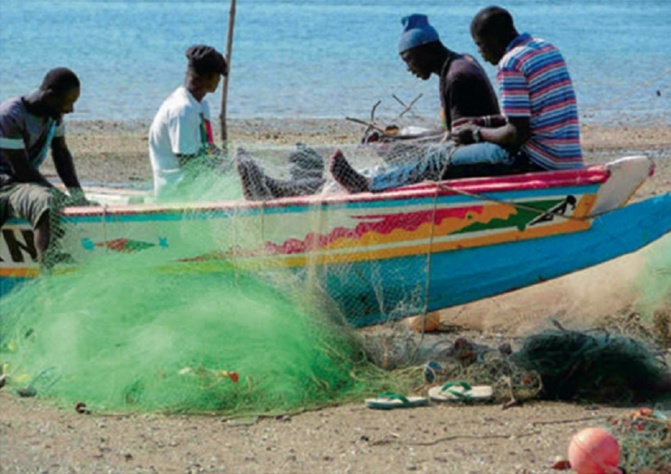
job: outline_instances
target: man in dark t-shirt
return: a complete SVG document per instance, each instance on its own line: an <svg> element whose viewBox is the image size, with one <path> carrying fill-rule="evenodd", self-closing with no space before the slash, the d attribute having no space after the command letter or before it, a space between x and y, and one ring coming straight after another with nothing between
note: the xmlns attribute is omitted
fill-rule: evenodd
<svg viewBox="0 0 671 474"><path fill-rule="evenodd" d="M335 179L350 192L374 191L379 192L395 187L417 183L426 180L435 180L493 173L498 164L485 164L453 166L455 146L451 138L451 124L455 121L469 116L477 111L476 116L499 115L499 107L495 92L483 68L472 56L451 51L441 41L437 32L429 23L426 15L415 14L402 18L403 29L399 41L399 53L411 73L423 80L429 80L433 74L439 76L439 89L444 135L441 143L430 147L418 159L384 171L368 179L351 167L338 149L331 158L330 169Z"/></svg>
<svg viewBox="0 0 671 474"><path fill-rule="evenodd" d="M462 166L457 169L447 170L447 165L455 148L450 136L452 122L466 117L496 115L500 112L495 92L484 70L472 56L451 51L442 43L436 30L429 24L426 15L414 14L402 19L403 28L399 43L399 53L411 73L423 80L428 80L434 75L439 76L439 94L441 106L442 129L422 133L422 137L438 137L428 143L424 140L421 145L412 146L410 140L403 143L411 147L411 159L403 162L384 166L375 170L372 176L366 177L353 169L338 149L331 159L331 172L338 183L351 192L371 191L378 192L391 188L423 181L443 179L446 175L455 177L471 174L490 174L493 170L484 170L482 166ZM279 180L267 176L253 158L242 149L236 152L236 163L246 199L260 200L293 195L312 194L319 191L326 181L320 175L297 180Z"/></svg>
<svg viewBox="0 0 671 474"><path fill-rule="evenodd" d="M34 230L34 243L38 259L44 266L50 266L58 256L55 252L47 256L53 231L50 221L50 212L63 205L88 205L76 172L72 156L65 141L65 130L63 116L72 112L80 94L80 82L75 73L66 68L55 68L46 74L38 91L22 97L13 98L0 103L0 227L6 218L13 215L29 220ZM67 195L56 188L39 170L50 150L57 173L67 190Z"/></svg>

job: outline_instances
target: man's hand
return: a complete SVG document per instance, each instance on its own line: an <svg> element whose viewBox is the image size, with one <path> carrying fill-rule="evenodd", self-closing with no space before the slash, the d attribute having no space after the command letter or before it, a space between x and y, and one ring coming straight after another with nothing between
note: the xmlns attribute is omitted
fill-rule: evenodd
<svg viewBox="0 0 671 474"><path fill-rule="evenodd" d="M66 200L67 206L99 206L100 204L94 201L91 201L87 199L82 189L80 188L69 188L68 191L69 196Z"/></svg>
<svg viewBox="0 0 671 474"><path fill-rule="evenodd" d="M474 135L475 131L480 129L480 127L471 122L466 122L452 129L452 138L457 145L468 145L476 142Z"/></svg>

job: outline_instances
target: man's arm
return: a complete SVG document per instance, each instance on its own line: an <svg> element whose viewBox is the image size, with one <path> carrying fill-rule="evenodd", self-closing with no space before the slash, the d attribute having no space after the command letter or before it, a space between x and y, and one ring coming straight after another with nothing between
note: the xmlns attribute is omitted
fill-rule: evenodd
<svg viewBox="0 0 671 474"><path fill-rule="evenodd" d="M25 149L3 149L2 154L12 168L14 178L19 182L30 182L40 184L51 187L53 186L39 170L32 166L29 160L28 155Z"/></svg>
<svg viewBox="0 0 671 474"><path fill-rule="evenodd" d="M83 191L76 172L73 158L67 146L64 135L58 137L54 137L51 146L52 156L56 170L61 180L67 189L70 196L74 201L72 204L89 204L85 197L84 191Z"/></svg>
<svg viewBox="0 0 671 474"><path fill-rule="evenodd" d="M518 149L528 140L531 134L530 127L530 121L528 117L503 117L505 123L500 126L494 126L486 127L483 118L467 121L453 128L453 140L459 145L465 145L475 143L479 141L484 141L497 144L505 148L512 149ZM499 123L500 118L498 116L495 123Z"/></svg>
<svg viewBox="0 0 671 474"><path fill-rule="evenodd" d="M64 185L69 189L74 188L81 189L81 185L79 181L75 170L74 161L68 148L64 137L54 137L52 144L52 155L55 167L58 174Z"/></svg>
<svg viewBox="0 0 671 474"><path fill-rule="evenodd" d="M452 122L452 128L460 127L465 124L471 123L478 126L483 127L498 127L503 126L509 121L506 117L502 115L488 115L490 116L476 117L463 117Z"/></svg>

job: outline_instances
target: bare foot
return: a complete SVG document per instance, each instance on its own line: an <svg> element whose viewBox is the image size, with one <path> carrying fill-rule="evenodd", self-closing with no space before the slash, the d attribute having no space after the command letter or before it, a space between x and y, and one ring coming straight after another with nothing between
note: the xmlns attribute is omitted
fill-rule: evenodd
<svg viewBox="0 0 671 474"><path fill-rule="evenodd" d="M331 157L330 162L330 170L334 178L337 182L351 193L368 192L371 190L367 179L352 168L342 153L338 148Z"/></svg>
<svg viewBox="0 0 671 474"><path fill-rule="evenodd" d="M272 199L273 197L266 185L263 172L255 161L247 151L242 148L237 148L235 154L235 165L241 180L242 188L244 197L248 200L254 201Z"/></svg>

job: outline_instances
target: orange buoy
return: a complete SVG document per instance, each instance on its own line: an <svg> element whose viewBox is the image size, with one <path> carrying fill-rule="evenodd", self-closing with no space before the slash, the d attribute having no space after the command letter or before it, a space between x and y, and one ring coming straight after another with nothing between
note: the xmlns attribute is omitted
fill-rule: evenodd
<svg viewBox="0 0 671 474"><path fill-rule="evenodd" d="M620 474L622 471L618 468L620 456L620 447L615 437L608 431L602 428L596 427L591 427L582 430L574 435L570 443L568 451L568 456L571 467L577 474Z"/></svg>

